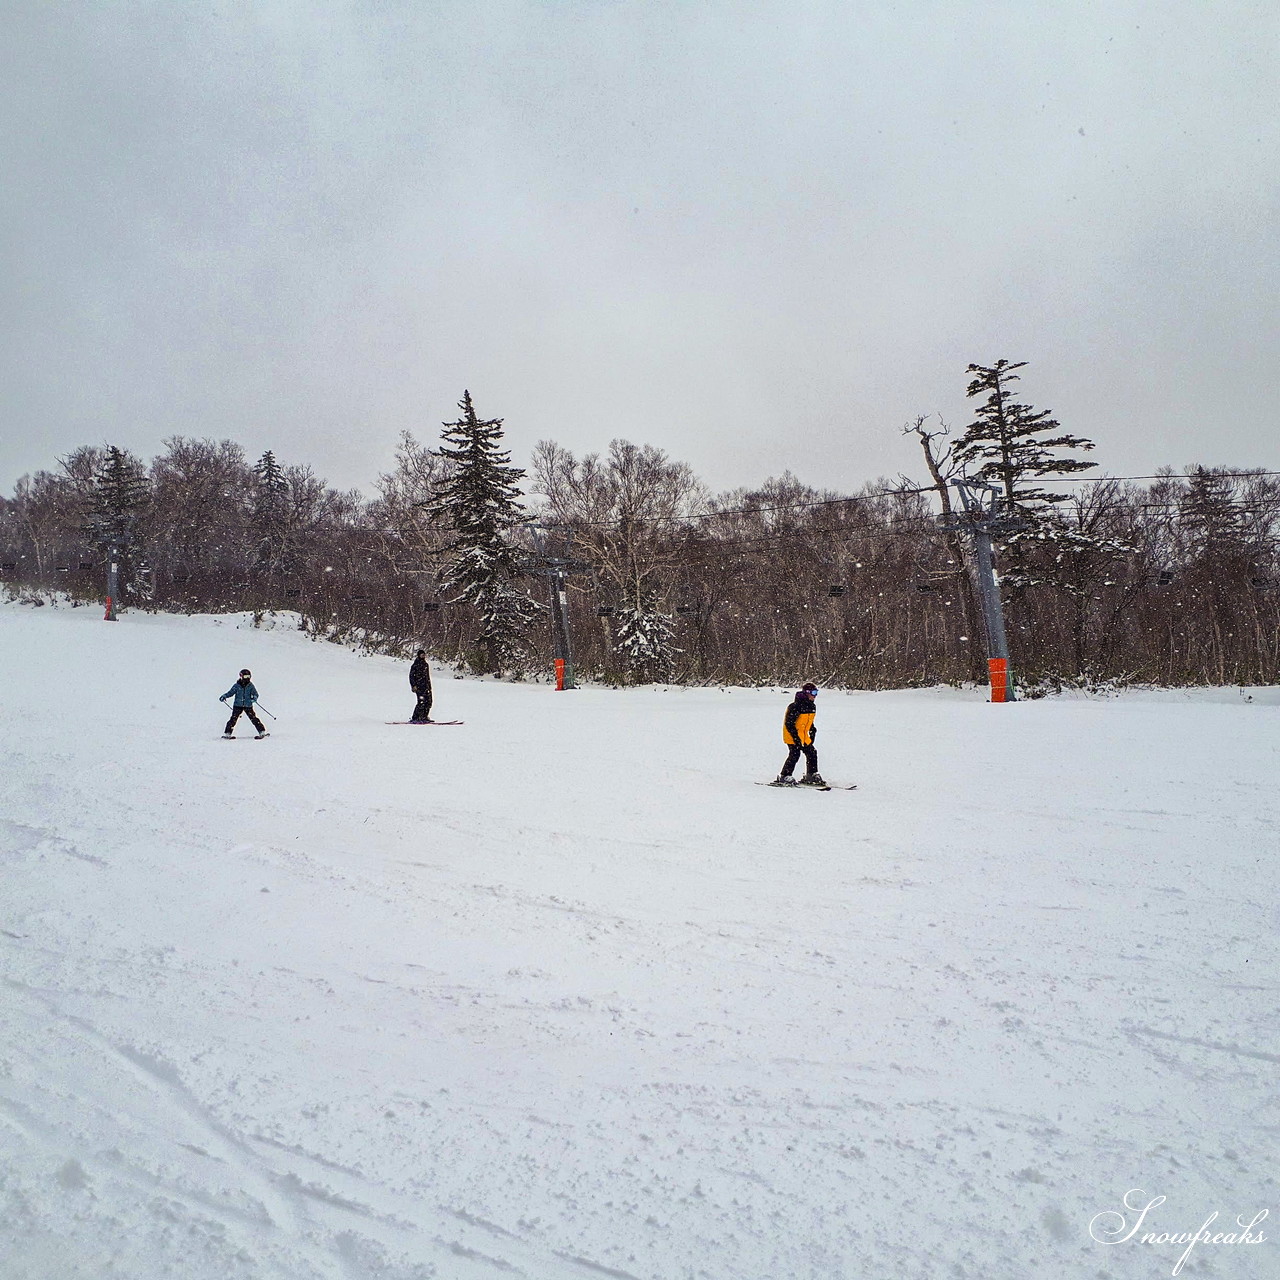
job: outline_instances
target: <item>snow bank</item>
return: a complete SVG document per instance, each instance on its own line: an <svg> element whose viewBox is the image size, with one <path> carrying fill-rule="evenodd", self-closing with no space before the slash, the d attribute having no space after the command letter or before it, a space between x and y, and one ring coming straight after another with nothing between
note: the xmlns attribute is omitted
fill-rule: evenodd
<svg viewBox="0 0 1280 1280"><path fill-rule="evenodd" d="M859 791L791 794L752 785L777 771L784 697L768 691L580 690L437 679L436 713L462 728L388 727L412 708L404 665L230 619L129 616L109 626L94 611L0 607L7 741L0 795L0 1211L8 1277L536 1277L540 1278L1117 1277L1168 1275L1182 1249L1091 1239L1090 1222L1135 1187L1165 1198L1143 1230L1192 1232L1216 1208L1226 1221L1277 1206L1273 1162L1277 1118L1276 708L1235 692L989 705L977 694L822 694L818 741L824 774ZM222 693L246 664L275 720L268 741L220 741ZM1184 1275L1276 1276L1280 1265L1271 1244L1196 1247Z"/></svg>

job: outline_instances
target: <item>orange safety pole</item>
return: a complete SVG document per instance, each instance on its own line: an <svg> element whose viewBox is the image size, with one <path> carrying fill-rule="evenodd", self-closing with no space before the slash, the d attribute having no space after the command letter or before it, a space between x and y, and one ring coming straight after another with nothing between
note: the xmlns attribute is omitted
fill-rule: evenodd
<svg viewBox="0 0 1280 1280"><path fill-rule="evenodd" d="M1003 703L1008 701L1008 660L1001 658L992 658L988 660L990 688L991 692L990 701L994 703Z"/></svg>
<svg viewBox="0 0 1280 1280"><path fill-rule="evenodd" d="M556 689L562 691L565 687L565 661L562 659L555 659L554 663L556 676Z"/></svg>

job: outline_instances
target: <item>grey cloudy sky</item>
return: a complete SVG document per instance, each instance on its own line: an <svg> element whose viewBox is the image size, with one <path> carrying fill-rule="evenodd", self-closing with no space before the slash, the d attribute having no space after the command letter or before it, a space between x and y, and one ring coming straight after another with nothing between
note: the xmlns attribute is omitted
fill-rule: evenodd
<svg viewBox="0 0 1280 1280"><path fill-rule="evenodd" d="M543 436L585 452L620 436L666 448L720 489L791 469L811 483L841 487L920 466L897 428L919 412L966 423L966 364L1025 359L1024 396L1099 443L1095 458L1113 474L1195 462L1280 466L1280 197L1280 5L1273 0L987 0L735 0L312 0L4 0L0 79L4 272L0 287L0 488L80 443L121 443L149 457L169 434L224 437L314 466L334 484L370 487L404 428L431 439L468 386L483 414L504 417L517 461Z"/></svg>

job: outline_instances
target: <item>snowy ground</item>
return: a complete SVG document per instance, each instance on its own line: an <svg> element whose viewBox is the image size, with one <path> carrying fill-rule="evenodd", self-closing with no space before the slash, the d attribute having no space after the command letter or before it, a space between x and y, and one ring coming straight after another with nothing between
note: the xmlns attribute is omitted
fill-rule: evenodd
<svg viewBox="0 0 1280 1280"><path fill-rule="evenodd" d="M1216 1209L1219 1232L1268 1208L1280 1232L1276 905L1280 696L1231 690L991 706L972 693L822 694L819 718L823 773L859 791L789 794L752 785L777 771L784 695L767 691L577 691L437 678L437 713L464 728L386 727L411 709L405 666L228 619L179 619L0 605L5 751L0 793L0 1275L6 1280L310 1277L785 1280L802 1277L1019 1279L1169 1276L1182 1248L1092 1240L1089 1222L1134 1189L1165 1198L1142 1230L1192 1233ZM267 741L221 742L221 695L245 664L277 720ZM1183 1276L1278 1277L1280 1245L1197 1245Z"/></svg>

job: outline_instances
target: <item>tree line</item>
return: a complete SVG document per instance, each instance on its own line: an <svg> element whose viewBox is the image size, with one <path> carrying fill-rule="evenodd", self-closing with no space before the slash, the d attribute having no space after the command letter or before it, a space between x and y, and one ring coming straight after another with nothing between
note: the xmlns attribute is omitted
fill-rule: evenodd
<svg viewBox="0 0 1280 1280"><path fill-rule="evenodd" d="M563 565L574 660L580 676L613 682L789 684L806 678L837 687L882 688L985 680L985 650L967 533L951 482L989 487L1003 512L997 557L1014 670L1026 693L1067 685L1272 683L1280 679L1280 477L1259 468L1195 466L1136 479L1092 479L1094 442L1062 430L1050 414L1018 400L1019 363L969 368L973 420L960 430L923 415L903 429L919 450L920 476L868 483L853 494L815 488L788 474L718 495L663 450L622 440L582 457L550 440L537 444L527 472L511 464L500 419L482 419L467 393L435 444L404 433L372 496L333 489L303 464L283 464L269 451L253 462L234 441L172 437L149 463L116 446L81 446L0 498L0 579L11 594L35 600L56 589L83 603L101 599L107 557L118 558L125 607L184 612L295 611L308 634L394 654L418 647L477 672L528 678L549 672L552 650L547 565Z"/></svg>

